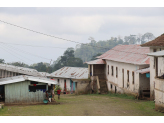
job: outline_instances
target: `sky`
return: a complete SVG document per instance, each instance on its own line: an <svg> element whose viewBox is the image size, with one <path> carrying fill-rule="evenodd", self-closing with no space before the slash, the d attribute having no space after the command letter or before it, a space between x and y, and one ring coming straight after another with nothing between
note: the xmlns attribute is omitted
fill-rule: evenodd
<svg viewBox="0 0 164 123"><path fill-rule="evenodd" d="M155 37L159 36L164 33L164 22L163 24L164 16L164 7L144 7L146 8L138 7L75 7L39 7L30 7L26 8L10 7L0 7L0 54L0 59L5 59L5 62L14 62L18 61L23 62L30 65L31 64L41 62L46 62L50 63L50 60L55 61L59 56L63 55L64 51L69 47L75 48L77 44L72 42L65 41L60 39L54 38L32 32L13 26L6 24L1 21L4 21L16 25L40 32L46 34L82 43L86 43L90 42L89 37L93 37L97 41L110 39L112 37L116 37L120 36L122 37L132 35L143 34L147 32L154 33ZM30 45L47 46L49 47L34 47L18 45L4 44L5 43L10 43ZM57 48L49 48L51 47L59 47ZM43 56L45 58L39 58Z"/></svg>

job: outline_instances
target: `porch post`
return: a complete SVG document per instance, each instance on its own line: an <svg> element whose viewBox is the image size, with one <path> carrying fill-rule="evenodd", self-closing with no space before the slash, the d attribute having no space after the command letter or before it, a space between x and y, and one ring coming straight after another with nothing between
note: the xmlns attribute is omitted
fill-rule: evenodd
<svg viewBox="0 0 164 123"><path fill-rule="evenodd" d="M93 72L93 63L92 66L92 77L94 75Z"/></svg>

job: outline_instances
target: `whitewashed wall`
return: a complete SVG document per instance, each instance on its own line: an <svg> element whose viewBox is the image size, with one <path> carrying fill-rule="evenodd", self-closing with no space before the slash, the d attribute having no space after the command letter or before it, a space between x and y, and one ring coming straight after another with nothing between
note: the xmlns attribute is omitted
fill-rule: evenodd
<svg viewBox="0 0 164 123"><path fill-rule="evenodd" d="M146 65L140 66L127 63L118 62L107 60L106 61L106 74L108 86L108 90L110 91L112 91L110 90L115 91L115 85L117 89L117 92L123 93L126 90L131 91L129 92L139 93L139 73L134 72L134 85L132 82L132 73L135 69L136 70L140 68L143 68L147 66L147 67L150 65ZM127 70L129 70L129 87L127 87ZM124 69L124 88L123 85L123 78L122 69ZM111 75L112 71L111 70L111 66L113 66L113 71L114 75L113 76ZM118 77L116 77L116 66L118 70ZM109 76L108 73L108 64L109 66ZM112 90L111 87L111 83L112 85ZM113 83L115 84L112 84Z"/></svg>

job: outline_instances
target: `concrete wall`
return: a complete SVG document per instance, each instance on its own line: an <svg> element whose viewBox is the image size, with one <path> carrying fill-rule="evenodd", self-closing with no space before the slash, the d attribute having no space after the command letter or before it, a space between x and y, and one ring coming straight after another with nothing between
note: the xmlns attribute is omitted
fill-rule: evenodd
<svg viewBox="0 0 164 123"><path fill-rule="evenodd" d="M76 80L76 89L75 93L78 94L86 94L90 93L91 89L90 82L89 80Z"/></svg>
<svg viewBox="0 0 164 123"><path fill-rule="evenodd" d="M132 78L133 80L132 76L132 73L133 71L138 69L141 68L149 67L149 65L145 65L141 66L125 63L119 62L114 61L106 60L106 74L107 80L108 90L111 91L115 92L115 85L116 87L116 91L119 93L134 93L139 94L139 73L134 72L134 83L133 85ZM127 76L127 71L129 71L129 82L126 80L128 79ZM116 78L116 75L116 68L117 66L118 74ZM111 66L113 66L113 76L111 75L112 73ZM123 74L122 69L124 69L124 77ZM108 72L108 64L109 66L109 75ZM111 87L112 84L112 89Z"/></svg>
<svg viewBox="0 0 164 123"><path fill-rule="evenodd" d="M45 93L45 91L43 94L43 91L29 92L29 85L31 84L30 81L23 81L25 82L21 82L9 84L5 85L5 103L29 103L44 102L42 101L46 98ZM38 83L44 85L46 84L44 83Z"/></svg>
<svg viewBox="0 0 164 123"><path fill-rule="evenodd" d="M155 109L160 111L163 112L164 112L164 79L160 79L156 78L155 81L155 90L154 88L155 92Z"/></svg>

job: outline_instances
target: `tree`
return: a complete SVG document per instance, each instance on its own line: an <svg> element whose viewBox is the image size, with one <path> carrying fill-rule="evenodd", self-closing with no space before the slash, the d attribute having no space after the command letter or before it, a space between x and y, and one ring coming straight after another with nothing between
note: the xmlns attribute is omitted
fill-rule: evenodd
<svg viewBox="0 0 164 123"><path fill-rule="evenodd" d="M152 40L155 39L155 36L151 33L148 32L146 33L142 36L143 41L147 42Z"/></svg>
<svg viewBox="0 0 164 123"><path fill-rule="evenodd" d="M101 55L102 55L102 53L98 53L98 54L93 56L91 60L96 60L97 58L95 57L97 57Z"/></svg>
<svg viewBox="0 0 164 123"><path fill-rule="evenodd" d="M5 60L4 59L0 59L0 63L4 64L5 62Z"/></svg>
<svg viewBox="0 0 164 123"><path fill-rule="evenodd" d="M16 66L23 67L28 67L30 66L22 62L10 62L12 63L7 63L7 64Z"/></svg>

